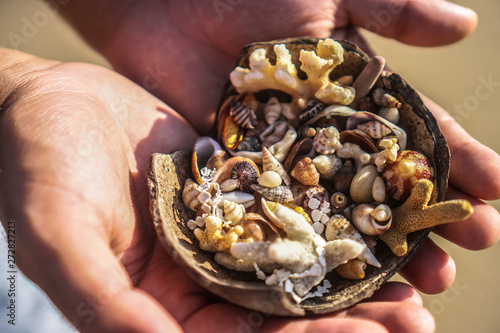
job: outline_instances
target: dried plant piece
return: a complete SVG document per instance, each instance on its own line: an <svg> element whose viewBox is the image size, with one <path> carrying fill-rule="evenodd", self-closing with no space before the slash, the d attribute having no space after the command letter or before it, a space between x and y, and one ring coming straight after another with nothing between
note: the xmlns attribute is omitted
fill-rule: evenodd
<svg viewBox="0 0 500 333"><path fill-rule="evenodd" d="M397 256L402 256L406 254L408 250L408 246L406 237L410 233L450 222L465 220L473 213L473 209L470 203L465 200L450 200L428 205L434 188L433 182L423 179L418 181L416 185L413 189L409 198L400 206L393 210L393 222L391 228L386 232L378 237L385 242Z"/></svg>

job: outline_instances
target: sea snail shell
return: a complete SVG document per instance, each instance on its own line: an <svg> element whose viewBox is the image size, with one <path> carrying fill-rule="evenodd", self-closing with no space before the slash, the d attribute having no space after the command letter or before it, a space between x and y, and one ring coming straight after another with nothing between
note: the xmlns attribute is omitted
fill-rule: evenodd
<svg viewBox="0 0 500 333"><path fill-rule="evenodd" d="M389 229L392 223L392 213L390 208L386 204L381 204L374 208L372 205L366 204L362 204L355 207L352 213L353 224L355 225L358 230L364 234L372 236L380 235Z"/></svg>

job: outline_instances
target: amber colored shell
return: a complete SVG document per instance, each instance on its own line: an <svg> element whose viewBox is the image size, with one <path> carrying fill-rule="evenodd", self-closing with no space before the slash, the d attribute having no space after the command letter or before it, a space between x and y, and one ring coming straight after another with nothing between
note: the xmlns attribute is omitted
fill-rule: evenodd
<svg viewBox="0 0 500 333"><path fill-rule="evenodd" d="M388 280L407 262L417 247L427 236L430 230L417 231L411 234L408 240L408 254L399 258L386 247L377 248L377 258L383 267L377 270L367 267L365 279L357 280L339 279L335 272L327 274L326 278L335 282L328 292L321 297L309 298L298 304L289 297L281 286L268 286L256 277L254 272L239 272L230 270L220 265L215 261L213 253L200 251L198 241L185 223L196 214L188 209L182 201L182 187L186 178L191 177L190 168L185 168L190 162L190 151L182 150L168 155L155 154L150 157L148 169L148 181L150 197L150 211L158 237L170 255L194 280L214 294L238 305L254 310L284 316L303 316L307 314L320 314L340 310L351 306L372 295L382 284ZM425 106L417 93L397 74L385 75L376 82L376 88L381 88L401 102L401 118L398 125L405 129L408 136L407 149L418 151L428 157L435 170L435 191L432 202L444 200L449 168L449 153L447 145L434 117ZM273 48L275 44L284 43L291 52L293 61L297 62L300 49L313 50L318 42L317 38L297 38L251 44L244 48L237 63L238 66L249 68L249 56L254 49L265 48L272 64L275 59ZM332 70L331 77L336 78L346 75L357 77L368 61L368 57L354 45L344 41L340 41L345 50L343 63ZM218 114L217 127L217 139L221 140L224 124L229 112L227 108ZM229 83L222 99L224 101L237 94L233 86Z"/></svg>

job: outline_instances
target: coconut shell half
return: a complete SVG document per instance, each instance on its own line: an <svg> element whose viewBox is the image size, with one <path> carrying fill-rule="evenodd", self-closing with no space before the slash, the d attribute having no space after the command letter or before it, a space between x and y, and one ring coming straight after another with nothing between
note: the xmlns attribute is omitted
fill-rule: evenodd
<svg viewBox="0 0 500 333"><path fill-rule="evenodd" d="M155 154L150 157L148 168L148 181L150 196L150 211L159 238L172 258L198 283L211 292L233 303L250 309L275 315L290 316L301 316L312 313L319 314L340 310L353 305L369 297L397 272L406 263L429 234L430 229L414 232L408 236L408 253L402 257L397 256L381 241L376 248L376 256L383 268L367 267L365 279L360 280L347 280L339 277L335 271L328 273L326 277L333 285L328 294L314 298L309 298L297 305L281 286L270 287L256 277L254 273L232 271L221 266L215 262L213 253L200 250L193 232L185 225L188 220L194 218L195 214L184 205L182 198L182 189L186 178L192 177L189 166L191 162L191 150L181 150L170 154ZM416 91L396 73L379 78L376 87L382 87L404 104L400 110L401 116L398 126L402 127L407 132L407 149L416 150L427 156L435 169L434 192L432 202L444 200L449 170L450 154L444 137L440 130L436 120L424 104ZM275 58L273 46L280 43L285 44L290 51L295 65L299 68L298 57L300 49L314 50L318 41L316 38L296 38L260 43L250 44L244 48L237 65L248 68L249 53L258 48L265 48L272 63ZM344 62L335 68L331 76L337 77L344 74L357 76L370 59L357 46L345 41L339 41L345 49ZM229 82L223 95L223 100L237 92ZM219 122L224 115L218 114Z"/></svg>

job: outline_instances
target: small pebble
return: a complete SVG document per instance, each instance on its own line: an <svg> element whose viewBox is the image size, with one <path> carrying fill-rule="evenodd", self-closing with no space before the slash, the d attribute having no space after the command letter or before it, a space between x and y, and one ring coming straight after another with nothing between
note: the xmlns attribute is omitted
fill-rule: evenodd
<svg viewBox="0 0 500 333"><path fill-rule="evenodd" d="M323 223L319 222L314 222L312 225L313 228L316 233L320 235L322 234L325 228L325 225Z"/></svg>
<svg viewBox="0 0 500 333"><path fill-rule="evenodd" d="M315 198L311 198L308 203L309 208L314 209L315 209L319 208L320 204L320 201L319 200Z"/></svg>
<svg viewBox="0 0 500 333"><path fill-rule="evenodd" d="M311 213L311 217L314 222L316 222L320 221L323 214L322 212L316 209L314 209Z"/></svg>

